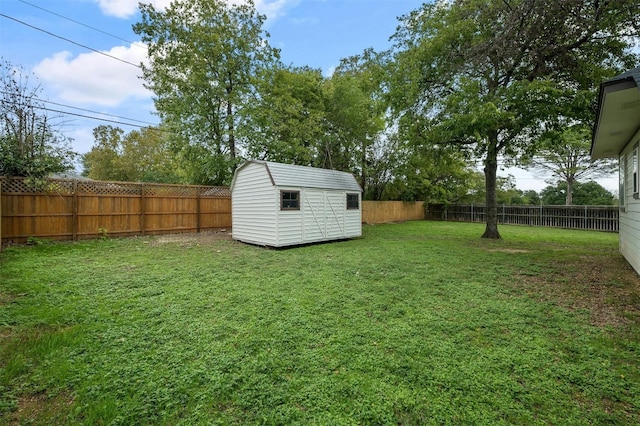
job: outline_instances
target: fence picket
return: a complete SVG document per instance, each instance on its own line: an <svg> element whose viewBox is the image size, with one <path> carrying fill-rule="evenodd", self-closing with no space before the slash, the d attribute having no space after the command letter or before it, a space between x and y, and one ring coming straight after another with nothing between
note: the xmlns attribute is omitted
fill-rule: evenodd
<svg viewBox="0 0 640 426"><path fill-rule="evenodd" d="M1 197L0 201L6 208L1 211L1 241L23 243L30 237L49 238L61 240L95 238L105 233L112 236L139 235L178 232L193 232L206 229L227 228L231 226L231 203L229 187L193 186L122 182L87 181L68 179L50 179L45 188L31 188L23 178L0 178ZM200 208L206 199L207 208Z"/></svg>
<svg viewBox="0 0 640 426"><path fill-rule="evenodd" d="M501 212L498 216L498 224L515 224L533 226L542 226L575 229L594 230L610 232L618 232L619 207L615 206L523 206L514 205L510 206L502 205ZM435 220L473 222L485 222L485 205L456 205L430 204L427 207L427 220Z"/></svg>
<svg viewBox="0 0 640 426"><path fill-rule="evenodd" d="M97 238L101 235L120 236L205 231L203 230L231 227L231 196L229 187L220 187L121 182L89 181L68 179L50 179L46 188L35 190L29 187L23 178L0 178L0 243L25 243L29 237L48 238L60 240ZM376 223L425 219L424 202L380 201L362 201L362 220L366 223Z"/></svg>

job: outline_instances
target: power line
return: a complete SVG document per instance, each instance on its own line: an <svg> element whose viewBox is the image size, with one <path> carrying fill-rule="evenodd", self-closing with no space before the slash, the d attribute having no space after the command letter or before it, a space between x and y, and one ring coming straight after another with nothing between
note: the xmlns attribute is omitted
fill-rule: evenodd
<svg viewBox="0 0 640 426"><path fill-rule="evenodd" d="M34 4L28 2L24 0L18 0L21 2L28 5L46 12L64 19L77 24L93 30L109 36L114 38L128 43L135 46L146 49L146 46L135 42L130 41L113 34L107 32L100 29L86 24L57 13Z"/></svg>
<svg viewBox="0 0 640 426"><path fill-rule="evenodd" d="M68 42L81 47L110 58L141 69L141 66L106 53L66 38L55 34L41 28L32 25L25 22L1 13L0 12L0 16L14 21L36 30L43 32L49 35Z"/></svg>
<svg viewBox="0 0 640 426"><path fill-rule="evenodd" d="M50 112L52 112L84 118L105 122L116 124L124 125L132 127L142 128L149 127L149 125L145 125L137 124L131 122L127 122L92 116L84 114L76 113L68 111L60 110L37 105L31 105L32 108L38 109ZM146 122L139 120L124 118L124 119L141 123L146 123ZM15 105L18 103L11 101L4 101ZM152 126L156 126L156 124L148 123ZM156 130L166 132L165 130L161 129ZM103 114L104 115L111 116L110 114ZM102 114L102 113L97 112L98 114Z"/></svg>
<svg viewBox="0 0 640 426"><path fill-rule="evenodd" d="M136 122L152 126L157 124L145 121L122 116L102 112L73 106L43 99L35 97L32 97L33 100L72 109L80 111L87 112L94 114L99 114L105 116ZM0 90L0 94L11 95L11 93L6 91ZM15 105L18 102L12 102L9 100L7 100Z"/></svg>

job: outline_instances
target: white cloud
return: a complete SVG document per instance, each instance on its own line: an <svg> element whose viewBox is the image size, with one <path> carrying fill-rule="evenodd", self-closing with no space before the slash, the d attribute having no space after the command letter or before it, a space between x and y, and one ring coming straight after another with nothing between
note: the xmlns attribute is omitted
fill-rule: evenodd
<svg viewBox="0 0 640 426"><path fill-rule="evenodd" d="M110 16L121 18L129 18L137 12L139 0L95 0L104 14ZM258 12L267 16L269 20L274 20L282 16L287 9L298 4L301 0L255 0L255 5ZM143 3L151 3L158 9L164 9L168 7L172 0L142 0ZM232 5L244 3L244 0L225 0L225 2Z"/></svg>
<svg viewBox="0 0 640 426"><path fill-rule="evenodd" d="M139 0L95 0L104 14L110 16L121 18L128 18L134 15L138 10L138 6ZM156 8L163 9L168 7L172 0L142 0L143 3L152 3Z"/></svg>
<svg viewBox="0 0 640 426"><path fill-rule="evenodd" d="M142 74L140 68L113 59L96 52L81 54L76 57L72 57L71 53L65 51L57 53L43 60L34 68L34 72L40 80L46 83L46 87L56 92L60 99L75 104L110 106L115 106L131 99L147 99L152 96L151 92L144 88L143 81L138 77ZM138 43L129 47L121 46L115 47L105 53L128 62L136 64L147 60L146 49L140 48Z"/></svg>
<svg viewBox="0 0 640 426"><path fill-rule="evenodd" d="M255 3L257 11L267 16L268 20L273 20L277 19L285 14L286 10L296 6L299 2L299 0L277 0L273 1L263 0L256 0Z"/></svg>

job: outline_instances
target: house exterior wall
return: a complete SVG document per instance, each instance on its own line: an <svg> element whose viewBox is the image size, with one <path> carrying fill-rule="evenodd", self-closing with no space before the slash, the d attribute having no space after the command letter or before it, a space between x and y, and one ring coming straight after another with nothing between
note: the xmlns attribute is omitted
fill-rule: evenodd
<svg viewBox="0 0 640 426"><path fill-rule="evenodd" d="M622 254L629 262L636 271L640 274L640 155L640 147L637 146L640 142L640 131L634 135L634 136L620 154L620 179L623 184L620 189L620 207L621 209L619 223L619 247ZM636 155L634 160L634 151L635 149Z"/></svg>
<svg viewBox="0 0 640 426"><path fill-rule="evenodd" d="M232 191L232 237L238 240L261 245L277 245L277 215L279 208L279 193L271 182L268 172L265 167L259 164L249 164L237 174Z"/></svg>

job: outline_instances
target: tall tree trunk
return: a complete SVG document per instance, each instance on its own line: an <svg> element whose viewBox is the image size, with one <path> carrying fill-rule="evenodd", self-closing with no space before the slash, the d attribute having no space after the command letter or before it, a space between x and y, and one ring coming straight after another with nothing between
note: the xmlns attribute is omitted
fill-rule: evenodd
<svg viewBox="0 0 640 426"><path fill-rule="evenodd" d="M227 103L227 109L228 131L228 139L229 151L232 161L234 169L235 167L236 153L235 134L234 121L232 104L229 100Z"/></svg>
<svg viewBox="0 0 640 426"><path fill-rule="evenodd" d="M497 175L497 137L490 138L484 170L485 176L486 198L486 229L481 238L500 239L501 237L498 231L497 220L497 206L496 197Z"/></svg>
<svg viewBox="0 0 640 426"><path fill-rule="evenodd" d="M573 202L572 200L573 186L574 182L572 179L568 179L567 182L566 202L566 206L571 206Z"/></svg>
<svg viewBox="0 0 640 426"><path fill-rule="evenodd" d="M367 159L366 154L367 154L366 150L367 146L366 138L362 141L361 164L361 171L360 182L362 194L363 198L364 197L366 190L365 186L366 182L366 177Z"/></svg>
<svg viewBox="0 0 640 426"><path fill-rule="evenodd" d="M236 166L236 155L235 132L233 109L232 99L234 90L234 81L233 76L230 71L228 74L228 80L226 88L227 97L226 102L228 134L228 143L229 153L231 158L232 168L232 174Z"/></svg>

